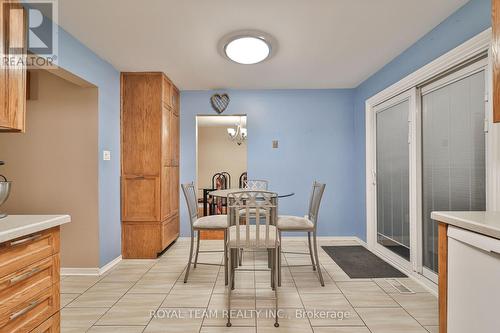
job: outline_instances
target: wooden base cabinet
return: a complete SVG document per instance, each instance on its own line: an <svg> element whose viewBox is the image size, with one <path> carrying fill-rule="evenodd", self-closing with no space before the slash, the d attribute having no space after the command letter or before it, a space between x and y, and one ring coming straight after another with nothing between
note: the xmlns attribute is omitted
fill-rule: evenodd
<svg viewBox="0 0 500 333"><path fill-rule="evenodd" d="M121 145L122 149L121 176L122 234L122 258L154 258L179 237L179 113L179 91L163 73L157 72L145 73L121 73Z"/></svg>
<svg viewBox="0 0 500 333"><path fill-rule="evenodd" d="M41 232L25 236L0 244L0 332L18 333L31 332L60 332L60 326L59 312L60 306L60 251L59 226Z"/></svg>

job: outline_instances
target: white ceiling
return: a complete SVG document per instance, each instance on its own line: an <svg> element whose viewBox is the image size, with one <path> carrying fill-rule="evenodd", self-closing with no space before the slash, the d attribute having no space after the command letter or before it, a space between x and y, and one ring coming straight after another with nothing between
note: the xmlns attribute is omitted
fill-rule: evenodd
<svg viewBox="0 0 500 333"><path fill-rule="evenodd" d="M348 88L355 87L411 45L466 2L465 0L222 0L59 0L59 24L120 71L164 71L182 90L193 89L275 89ZM261 64L245 66L232 63L220 56L217 50L217 42L227 33L243 29L258 29L271 34L278 40L279 50L273 58Z"/></svg>

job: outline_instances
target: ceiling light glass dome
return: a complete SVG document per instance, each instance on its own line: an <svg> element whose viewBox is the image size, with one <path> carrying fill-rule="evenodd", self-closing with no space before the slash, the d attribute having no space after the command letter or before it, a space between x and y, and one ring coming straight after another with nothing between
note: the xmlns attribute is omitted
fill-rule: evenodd
<svg viewBox="0 0 500 333"><path fill-rule="evenodd" d="M276 42L274 38L268 34L263 32L251 30L246 30L244 31L236 31L225 36L219 43L219 51L226 58L239 64L250 65L259 63L268 59L276 52Z"/></svg>

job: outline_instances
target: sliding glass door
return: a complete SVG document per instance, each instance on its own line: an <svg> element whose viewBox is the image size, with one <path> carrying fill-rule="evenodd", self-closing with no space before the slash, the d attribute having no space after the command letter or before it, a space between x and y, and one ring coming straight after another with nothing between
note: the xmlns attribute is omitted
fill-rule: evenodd
<svg viewBox="0 0 500 333"><path fill-rule="evenodd" d="M471 67L446 77L421 88L422 122L422 250L423 266L433 272L437 272L438 268L437 239L437 224L431 220L430 215L432 211L470 211L486 209L486 155L485 144L486 140L485 127L485 69Z"/></svg>
<svg viewBox="0 0 500 333"><path fill-rule="evenodd" d="M438 266L437 223L430 218L431 211L463 211L486 210L487 177L486 166L486 103L486 58L457 69L372 107L368 119L370 126L369 136L373 141L369 146L372 169L367 178L372 184L368 183L369 225L369 246L381 254L411 271L417 272L436 282Z"/></svg>
<svg viewBox="0 0 500 333"><path fill-rule="evenodd" d="M408 261L410 260L410 228L409 205L409 142L408 138L410 101L406 95L397 97L376 107L376 179L377 243L386 249Z"/></svg>

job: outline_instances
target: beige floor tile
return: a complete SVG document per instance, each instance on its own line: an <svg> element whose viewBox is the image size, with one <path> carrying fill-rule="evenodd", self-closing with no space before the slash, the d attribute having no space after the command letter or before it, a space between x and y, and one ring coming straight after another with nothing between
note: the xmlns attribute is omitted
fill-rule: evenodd
<svg viewBox="0 0 500 333"><path fill-rule="evenodd" d="M425 329L430 333L439 333L439 326L425 326Z"/></svg>
<svg viewBox="0 0 500 333"><path fill-rule="evenodd" d="M233 327L235 326L229 327L217 327L203 326L200 331L200 333L217 333L221 332L232 333L256 333L256 328L254 327Z"/></svg>
<svg viewBox="0 0 500 333"><path fill-rule="evenodd" d="M435 326L439 325L438 310L438 299L434 296L429 293L418 293L414 294L391 294L392 297L412 316L422 325L429 326Z"/></svg>
<svg viewBox="0 0 500 333"><path fill-rule="evenodd" d="M127 292L132 293L155 294L163 294L165 295L169 293L173 286L175 282L161 281L145 280L141 279Z"/></svg>
<svg viewBox="0 0 500 333"><path fill-rule="evenodd" d="M197 309L163 309L163 308L157 311L157 317L153 318L144 331L146 333L168 333L172 332L185 333L199 333L204 316L204 309L201 308Z"/></svg>
<svg viewBox="0 0 500 333"><path fill-rule="evenodd" d="M314 333L370 333L369 329L365 327L313 327Z"/></svg>
<svg viewBox="0 0 500 333"><path fill-rule="evenodd" d="M342 294L301 294L301 298L308 313L304 313L309 317L312 326L360 326L364 325L356 312Z"/></svg>
<svg viewBox="0 0 500 333"><path fill-rule="evenodd" d="M136 306L130 307L118 306L114 306L107 312L97 321L96 325L105 326L113 325L114 326L139 326L148 324L152 317L152 313L158 309L150 306Z"/></svg>
<svg viewBox="0 0 500 333"><path fill-rule="evenodd" d="M396 302L374 282L370 281L366 282L338 282L337 285L354 308L363 307L399 307L399 304Z"/></svg>
<svg viewBox="0 0 500 333"><path fill-rule="evenodd" d="M135 284L132 282L102 282L100 281L87 290L87 292L93 292L114 293L120 293L124 294Z"/></svg>
<svg viewBox="0 0 500 333"><path fill-rule="evenodd" d="M66 306L69 308L75 307L84 308L89 308L110 307L114 305L123 294L121 293L116 293L94 292L86 292L81 295L74 300Z"/></svg>
<svg viewBox="0 0 500 333"><path fill-rule="evenodd" d="M129 333L144 332L234 332L239 333L276 332L293 332L322 333L369 333L357 311L365 316L374 333L426 332L421 323L432 333L436 331L434 316L435 303L424 288L411 279L397 279L422 296L406 295L401 296L383 279L350 279L330 257L320 250L320 260L326 287L320 287L317 273L311 270L309 256L291 255L282 255L283 265L294 264L306 264L306 267L282 268L282 285L279 289L281 310L294 314L281 319L279 328L273 327L274 319L262 317L262 310L274 308L274 300L263 299L275 295L271 289L269 272L238 272L236 278L236 288L233 292L232 307L233 313L231 329L226 327L227 294L229 289L224 285L224 271L222 267L200 265L191 271L188 283L183 282L189 247L189 239L181 238L158 260L125 260L102 277L76 276L64 276L62 284L66 293L61 295L62 304L71 304L62 311L62 332L75 333L85 332L91 326L90 333L121 332ZM247 268L267 268L267 258L265 253L245 251L243 265ZM201 313L197 318L164 318L151 316L168 306L170 311L188 311L201 306L209 309L199 308L195 309ZM288 251L307 251L306 238L285 238L283 245ZM218 254L200 254L200 261L221 262L223 258ZM202 249L220 249L222 245L220 241L203 241ZM323 242L320 238L320 244L338 245L343 242L329 240ZM371 308L374 304L389 308ZM88 308L84 306L104 306L101 308ZM419 324L409 313L421 320ZM119 295L115 305L110 303ZM360 308L354 309L349 301Z"/></svg>
<svg viewBox="0 0 500 333"><path fill-rule="evenodd" d="M414 280L410 278L398 278L394 280L396 280L411 290L416 293L428 293L429 291L423 286ZM388 281L387 283L387 279L373 279L374 283L375 282L388 293L392 294L396 293L400 292L392 286Z"/></svg>
<svg viewBox="0 0 500 333"><path fill-rule="evenodd" d="M184 308L203 307L207 307L210 299L211 295L210 291L201 291L197 293L186 293L182 291L176 291L170 293L163 302L161 306L163 308Z"/></svg>
<svg viewBox="0 0 500 333"><path fill-rule="evenodd" d="M154 308L158 308L166 296L162 295L142 294L127 293L117 302L116 306L129 307L135 307L133 306L142 307L146 307L148 306Z"/></svg>
<svg viewBox="0 0 500 333"><path fill-rule="evenodd" d="M308 319L306 318L297 316L297 313L303 313L302 309L286 309L278 311L279 315L278 321L279 323L279 327L274 327L275 319L265 314L258 317L257 322L257 332L271 333L286 332L311 333L313 332ZM269 312L270 314L274 314L274 312Z"/></svg>
<svg viewBox="0 0 500 333"><path fill-rule="evenodd" d="M91 333L142 333L145 327L146 326L93 326L86 332Z"/></svg>
<svg viewBox="0 0 500 333"><path fill-rule="evenodd" d="M72 301L77 298L81 294L72 294L64 293L60 295L60 307L62 308L69 304Z"/></svg>
<svg viewBox="0 0 500 333"><path fill-rule="evenodd" d="M124 326L139 325L147 325L151 319L153 313L157 310L164 298L164 295L142 294L126 294L98 321L97 325L120 325Z"/></svg>
<svg viewBox="0 0 500 333"><path fill-rule="evenodd" d="M93 285L99 281L100 277L90 276L69 276L61 281L61 293L83 293Z"/></svg>
<svg viewBox="0 0 500 333"><path fill-rule="evenodd" d="M304 308L300 297L296 290L292 290L286 291L278 288L278 300L279 308ZM274 296L275 298L275 293L272 289L268 288L269 289L256 289L256 304L257 308L275 308L275 303Z"/></svg>
<svg viewBox="0 0 500 333"><path fill-rule="evenodd" d="M135 282L139 280L144 274L144 272L128 272L125 270L121 270L119 271L114 271L105 276L101 281L104 282Z"/></svg>
<svg viewBox="0 0 500 333"><path fill-rule="evenodd" d="M88 328L84 328L66 327L61 327L60 330L61 333L85 333L87 332Z"/></svg>
<svg viewBox="0 0 500 333"><path fill-rule="evenodd" d="M92 326L108 309L106 308L65 308L61 310L61 328L88 328Z"/></svg>
<svg viewBox="0 0 500 333"><path fill-rule="evenodd" d="M413 318L402 308L359 308L357 311L372 333L427 333L427 331Z"/></svg>

